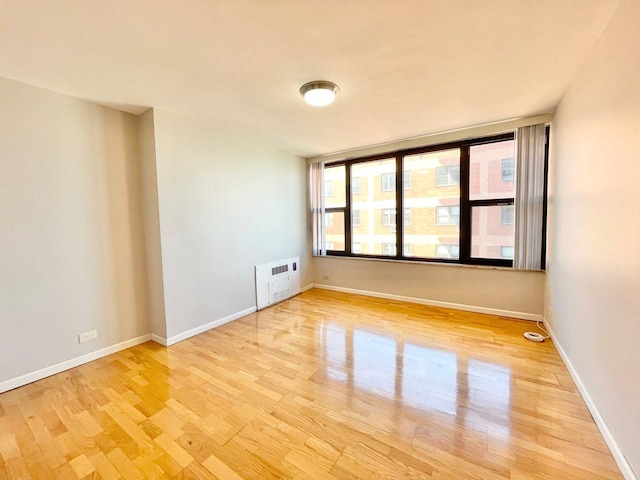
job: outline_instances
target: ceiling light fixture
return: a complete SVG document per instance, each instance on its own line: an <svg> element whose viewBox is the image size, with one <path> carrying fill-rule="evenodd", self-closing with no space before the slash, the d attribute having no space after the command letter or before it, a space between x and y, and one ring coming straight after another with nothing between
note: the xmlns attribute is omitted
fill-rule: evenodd
<svg viewBox="0 0 640 480"><path fill-rule="evenodd" d="M305 102L313 106L325 106L330 104L334 101L339 89L337 85L328 81L314 81L304 84L300 89L300 93L304 98Z"/></svg>

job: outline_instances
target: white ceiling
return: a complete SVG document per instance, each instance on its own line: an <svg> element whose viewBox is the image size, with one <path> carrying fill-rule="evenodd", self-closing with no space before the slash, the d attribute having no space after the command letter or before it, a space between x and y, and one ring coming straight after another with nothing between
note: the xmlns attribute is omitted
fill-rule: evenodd
<svg viewBox="0 0 640 480"><path fill-rule="evenodd" d="M217 126L268 139L273 144L305 157L479 124L552 111L616 8L617 0L121 0L0 0L0 76L138 113L150 106L211 122ZM341 91L334 105L321 109L304 104L297 90L305 81L325 79L339 84Z"/></svg>

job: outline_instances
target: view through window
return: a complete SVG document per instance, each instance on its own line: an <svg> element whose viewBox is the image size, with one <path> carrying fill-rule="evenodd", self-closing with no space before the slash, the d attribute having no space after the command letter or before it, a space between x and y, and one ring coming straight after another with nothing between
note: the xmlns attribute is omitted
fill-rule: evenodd
<svg viewBox="0 0 640 480"><path fill-rule="evenodd" d="M329 254L377 257L507 266L512 265L514 246L515 146L513 133L421 149L327 164L324 171L325 231Z"/></svg>

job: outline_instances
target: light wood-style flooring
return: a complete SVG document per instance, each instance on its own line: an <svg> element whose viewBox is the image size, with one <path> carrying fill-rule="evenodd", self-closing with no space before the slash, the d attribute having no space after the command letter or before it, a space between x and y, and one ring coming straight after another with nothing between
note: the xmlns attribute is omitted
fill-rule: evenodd
<svg viewBox="0 0 640 480"><path fill-rule="evenodd" d="M145 478L194 479L350 479L409 478L458 479L606 479L623 478L551 341L536 345L522 338L523 331L535 329L534 323L314 289L264 311L253 314L167 348L149 342L0 395L0 479L141 479Z"/></svg>

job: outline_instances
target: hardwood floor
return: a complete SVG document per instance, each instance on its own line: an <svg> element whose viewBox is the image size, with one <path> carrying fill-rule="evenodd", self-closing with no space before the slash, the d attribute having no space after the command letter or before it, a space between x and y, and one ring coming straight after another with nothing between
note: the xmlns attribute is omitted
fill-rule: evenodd
<svg viewBox="0 0 640 480"><path fill-rule="evenodd" d="M166 348L150 342L0 395L0 478L127 479L160 478L268 479L273 478L317 479L396 478L480 479L610 479L622 477L551 341L536 345L523 339L522 332L536 328L533 323L312 289L296 298Z"/></svg>

